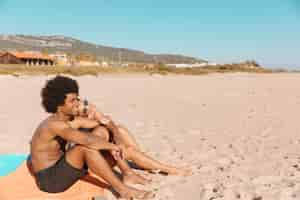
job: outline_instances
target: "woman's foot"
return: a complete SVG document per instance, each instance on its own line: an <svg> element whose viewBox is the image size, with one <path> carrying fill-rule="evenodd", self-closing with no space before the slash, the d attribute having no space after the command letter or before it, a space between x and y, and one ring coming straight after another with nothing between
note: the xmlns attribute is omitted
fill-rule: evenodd
<svg viewBox="0 0 300 200"><path fill-rule="evenodd" d="M160 173L170 175L188 176L192 175L192 171L191 169L183 168L169 167L165 169L150 170L151 172L156 173Z"/></svg>
<svg viewBox="0 0 300 200"><path fill-rule="evenodd" d="M150 180L149 180L134 172L132 172L125 174L123 177L123 182L126 184L138 184L145 185L150 183L152 181Z"/></svg>
<svg viewBox="0 0 300 200"><path fill-rule="evenodd" d="M188 176L192 175L192 170L187 168L180 168L172 167L168 169L167 173L171 175L177 175L184 176Z"/></svg>

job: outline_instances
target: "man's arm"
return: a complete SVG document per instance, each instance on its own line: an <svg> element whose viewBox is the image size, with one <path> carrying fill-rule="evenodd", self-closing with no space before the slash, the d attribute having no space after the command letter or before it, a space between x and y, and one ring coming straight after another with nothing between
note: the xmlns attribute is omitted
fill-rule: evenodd
<svg viewBox="0 0 300 200"><path fill-rule="evenodd" d="M120 149L119 147L111 143L104 141L99 137L95 135L91 134L87 134L72 128L69 124L65 122L57 121L58 122L53 122L49 124L49 128L50 132L61 137L66 140L69 141L85 146L92 149L99 150L115 150L119 151Z"/></svg>

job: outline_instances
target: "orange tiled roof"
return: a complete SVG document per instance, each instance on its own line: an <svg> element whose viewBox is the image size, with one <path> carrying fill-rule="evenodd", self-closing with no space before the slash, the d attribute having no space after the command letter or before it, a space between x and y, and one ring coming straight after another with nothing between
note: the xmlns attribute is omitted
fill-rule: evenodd
<svg viewBox="0 0 300 200"><path fill-rule="evenodd" d="M46 55L45 55L38 53L17 52L8 52L10 53L16 57L18 58L33 59L40 59L49 60L53 60L52 58Z"/></svg>

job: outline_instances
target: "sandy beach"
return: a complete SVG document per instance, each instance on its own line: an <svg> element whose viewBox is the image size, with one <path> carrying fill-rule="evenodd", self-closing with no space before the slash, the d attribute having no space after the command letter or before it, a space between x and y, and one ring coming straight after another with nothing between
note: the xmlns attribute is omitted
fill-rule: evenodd
<svg viewBox="0 0 300 200"><path fill-rule="evenodd" d="M86 97L92 102L103 112L109 115L117 122L126 126L136 138L142 149L150 155L162 161L179 166L191 166L194 175L188 177L166 176L155 174L144 174L153 180L152 184L143 188L155 191L157 200L233 200L237 199L248 200L279 200L300 199L300 125L299 121L300 105L300 74L257 74L235 73L233 74L213 74L201 76L170 75L166 76L154 75L107 75L74 77L79 83L81 96ZM29 153L29 142L34 130L41 120L48 115L41 107L40 90L50 76L0 76L0 89L2 96L0 103L1 110L0 115L0 153Z"/></svg>

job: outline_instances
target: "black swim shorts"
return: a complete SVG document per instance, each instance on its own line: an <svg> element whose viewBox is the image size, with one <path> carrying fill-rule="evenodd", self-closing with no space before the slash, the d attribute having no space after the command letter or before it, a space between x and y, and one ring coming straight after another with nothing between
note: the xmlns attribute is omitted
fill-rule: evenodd
<svg viewBox="0 0 300 200"><path fill-rule="evenodd" d="M35 172L35 176L36 182L40 190L50 193L57 193L62 192L66 190L82 177L87 174L87 166L86 166L82 169L77 169L72 166L66 161L65 156L62 156L54 165L48 168L42 170L36 173Z"/></svg>

